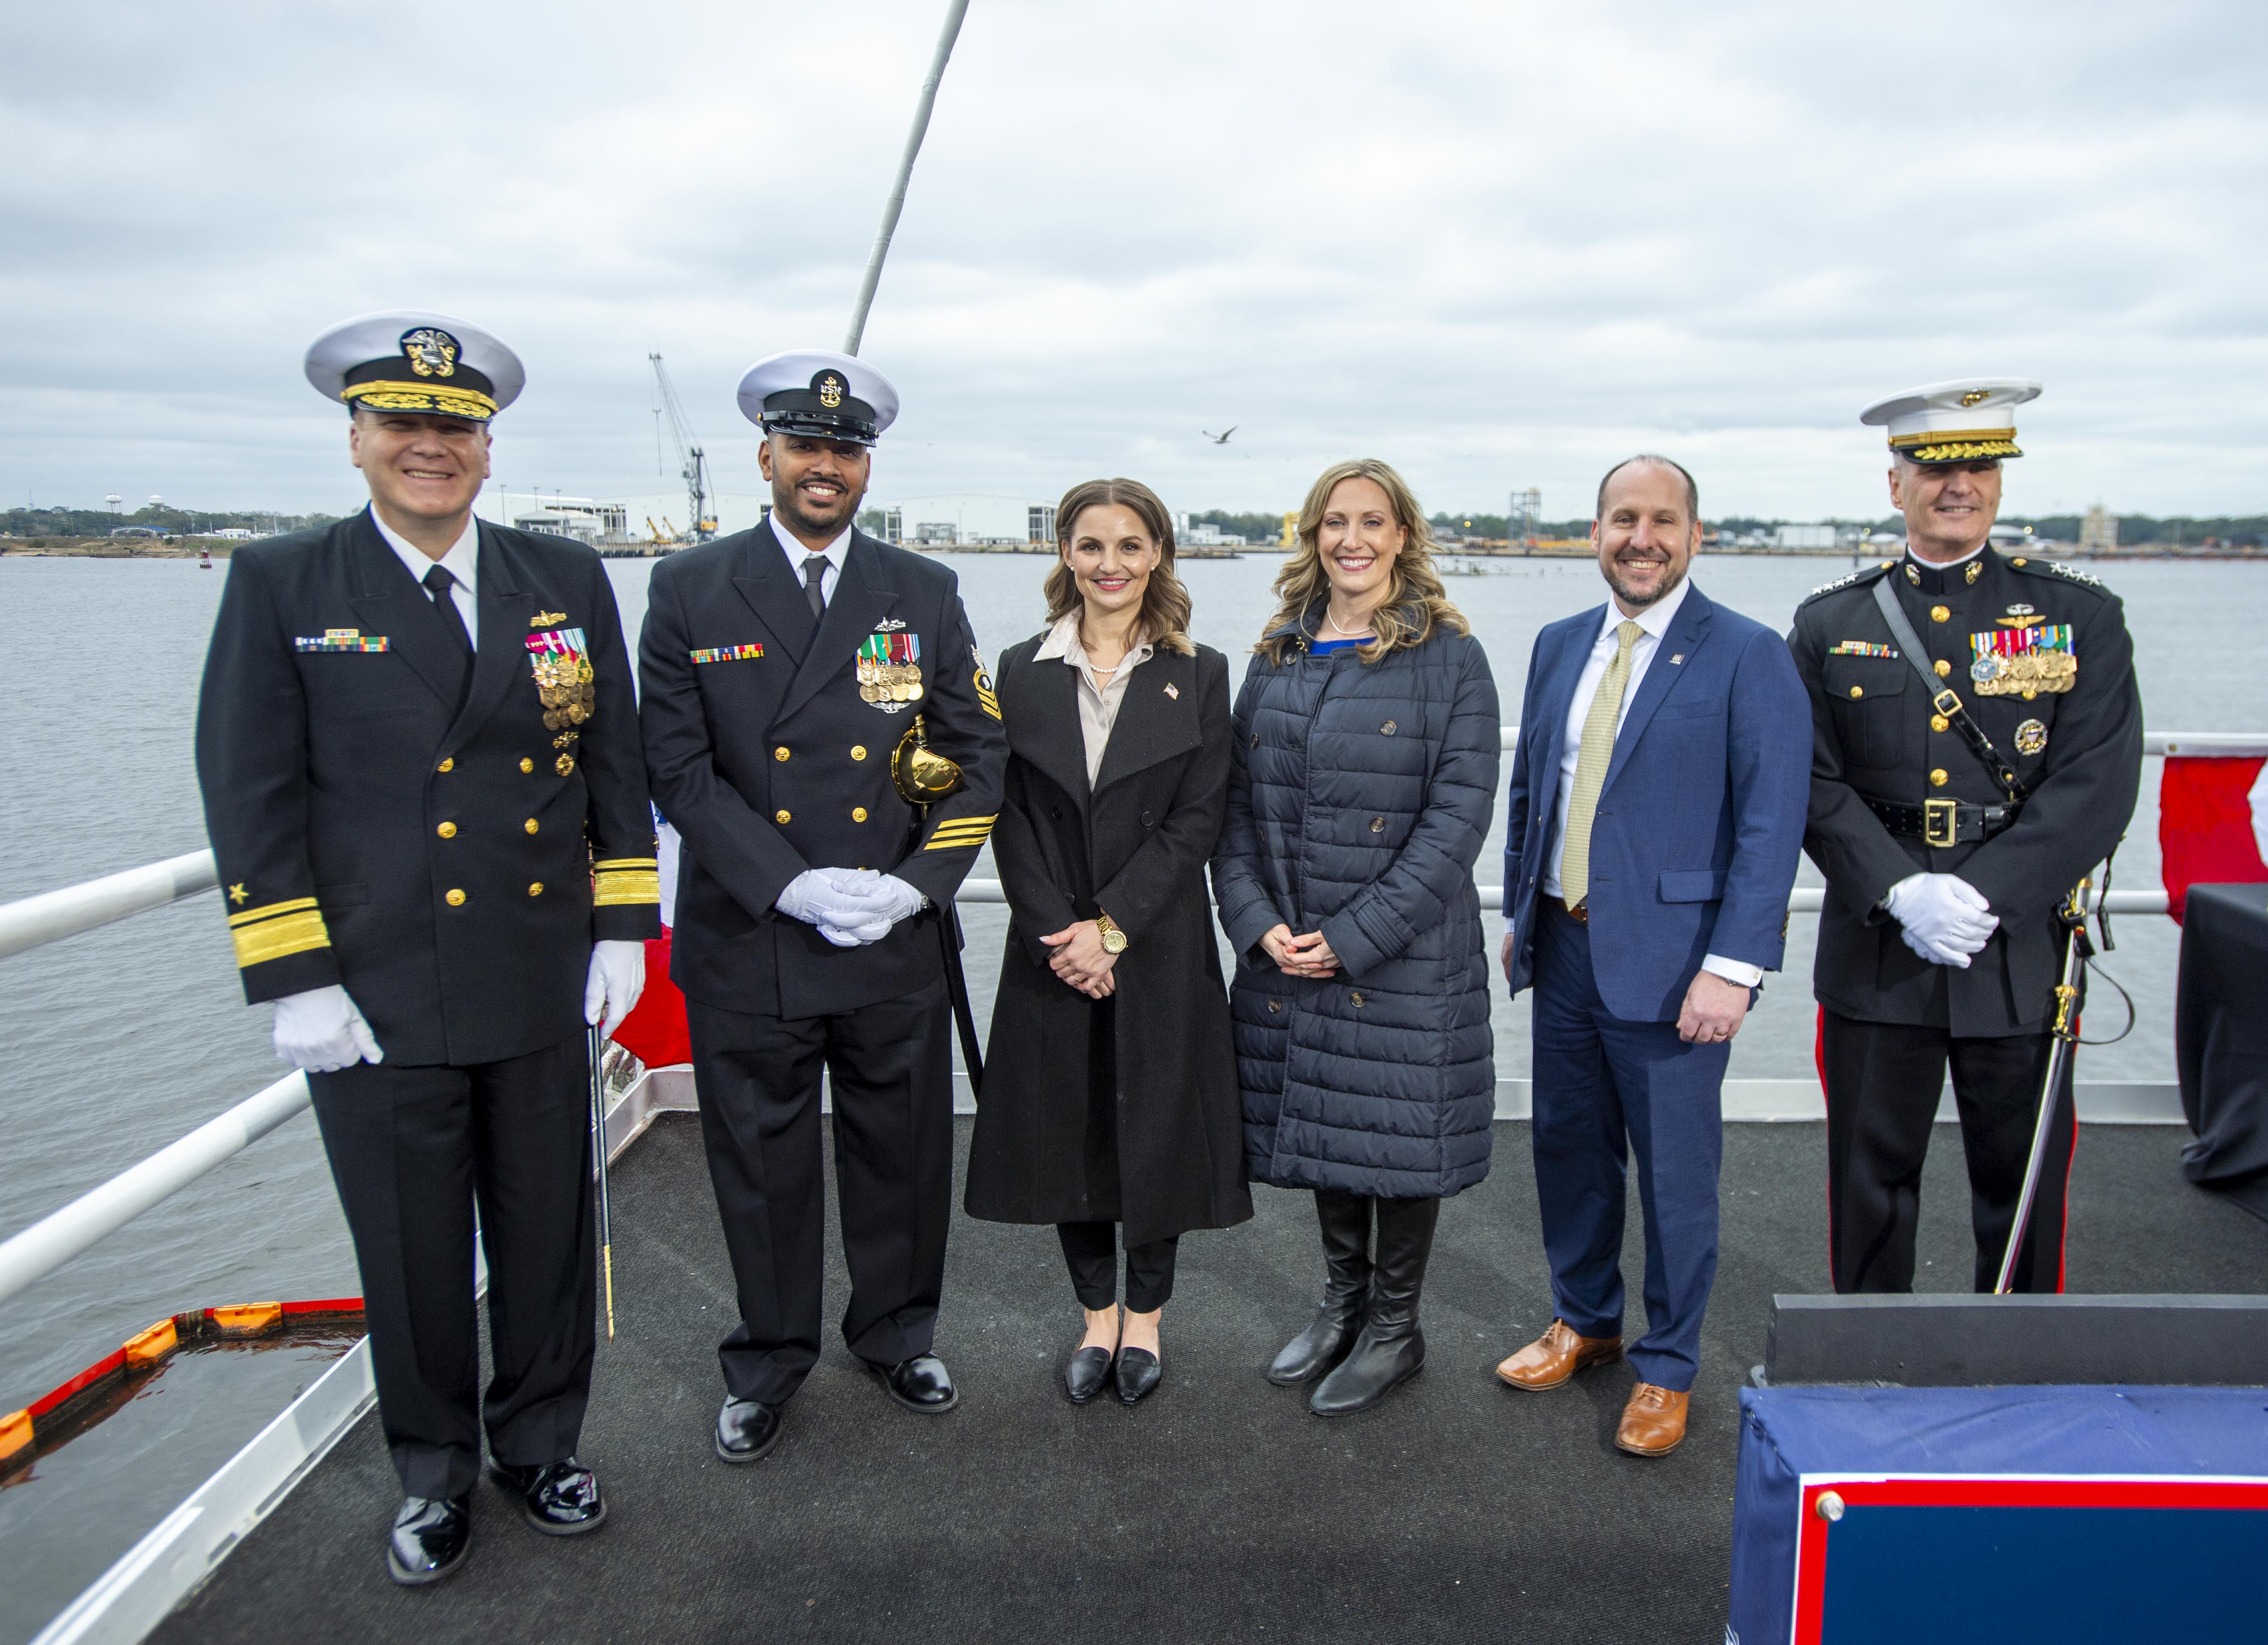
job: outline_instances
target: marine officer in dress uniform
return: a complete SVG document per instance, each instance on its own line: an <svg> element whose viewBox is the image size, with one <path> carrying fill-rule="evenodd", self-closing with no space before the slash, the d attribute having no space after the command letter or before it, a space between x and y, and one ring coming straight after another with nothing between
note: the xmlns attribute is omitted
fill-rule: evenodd
<svg viewBox="0 0 2268 1645"><path fill-rule="evenodd" d="M851 1352L907 1409L942 1413L958 1399L946 1368L932 1352L951 1200L952 1102L946 955L959 941L951 903L995 821L1004 778L1006 739L951 572L853 528L877 438L896 416L897 394L874 368L844 354L798 350L759 361L740 381L740 407L764 432L760 458L774 501L765 523L658 563L641 641L642 724L656 805L683 837L671 974L686 997L705 1145L742 1313L719 1349L726 1394L713 1440L724 1461L755 1462L777 1441L781 1410L820 1356L823 1223L820 1100L822 1067L831 1088L843 1245L852 1287L841 1330ZM928 756L958 763L961 786L939 804L913 806L892 778L926 738Z"/></svg>
<svg viewBox="0 0 2268 1645"><path fill-rule="evenodd" d="M1837 1292L1911 1290L1921 1169L1949 1063L1970 1184L1977 1290L1993 1289L2013 1226L2046 1073L2065 938L2058 908L2119 844L2136 803L2143 738L2140 703L2121 601L2089 575L2029 553L2005 556L1989 546L2007 460L2018 457L2013 410L2041 392L2036 382L1984 377L1918 388L1876 403L1860 420L1889 431L1890 497L1907 521L1907 553L1819 589L1799 608L1790 644L1814 705L1814 776L1805 848L1828 881L1815 964L1829 1128L1831 1265ZM2075 1124L2068 1059L2059 1079L2041 1182L2012 1279L2017 1291L2060 1291L2066 1196Z"/></svg>
<svg viewBox="0 0 2268 1645"><path fill-rule="evenodd" d="M319 393L350 408L349 454L369 483L371 506L338 523L243 546L232 556L204 674L195 741L200 783L247 999L274 1003L277 1054L304 1069L361 1271L381 1421L406 1495L389 1539L394 1579L416 1585L448 1575L463 1560L484 1425L493 1474L539 1531L563 1536L595 1529L607 1511L595 1477L575 1458L595 1346L587 1022L613 1031L644 985L643 940L658 933L655 850L626 646L603 563L587 546L475 521L470 508L489 470L490 421L523 387L521 362L485 330L439 314L399 312L348 321L316 340L305 367ZM492 1379L480 1393L473 1266L475 1201L489 1271Z"/></svg>

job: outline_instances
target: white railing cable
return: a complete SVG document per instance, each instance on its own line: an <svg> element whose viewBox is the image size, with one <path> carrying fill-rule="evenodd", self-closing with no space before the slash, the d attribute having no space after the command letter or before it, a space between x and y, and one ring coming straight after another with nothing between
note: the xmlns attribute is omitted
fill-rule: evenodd
<svg viewBox="0 0 2268 1645"><path fill-rule="evenodd" d="M2268 734L2256 732L2235 733L2194 733L2145 732L2145 757L2160 757L2170 755L2201 757L2268 757ZM1506 722L1501 728L1500 747L1506 753L1513 750L1520 728L1517 722Z"/></svg>
<svg viewBox="0 0 2268 1645"><path fill-rule="evenodd" d="M2110 894L2109 909L2112 914L2165 914L2168 911L2169 897L2162 889L2143 890L2115 890ZM1005 904L1002 882L996 879L969 879L963 882L956 896L956 903L982 905ZM1816 914L1822 911L1825 891L1820 887L1796 887L1791 891L1787 907L1790 913ZM1503 886L1482 884L1476 887L1483 909L1500 912L1503 906ZM2098 893L2093 904L2100 907L2101 898Z"/></svg>
<svg viewBox="0 0 2268 1645"><path fill-rule="evenodd" d="M180 1189L201 1177L306 1108L310 1099L305 1074L294 1072L123 1172L0 1243L0 1302L11 1297Z"/></svg>
<svg viewBox="0 0 2268 1645"><path fill-rule="evenodd" d="M213 853L209 849L0 905L0 958L215 889L218 880Z"/></svg>

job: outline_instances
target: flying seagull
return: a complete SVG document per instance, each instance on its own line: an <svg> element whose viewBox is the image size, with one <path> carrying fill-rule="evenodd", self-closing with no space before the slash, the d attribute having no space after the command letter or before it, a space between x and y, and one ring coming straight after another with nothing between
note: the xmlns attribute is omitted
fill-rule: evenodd
<svg viewBox="0 0 2268 1645"><path fill-rule="evenodd" d="M1231 425L1226 431L1217 436L1211 434L1210 431L1200 431L1204 437L1217 445L1226 445L1239 425Z"/></svg>

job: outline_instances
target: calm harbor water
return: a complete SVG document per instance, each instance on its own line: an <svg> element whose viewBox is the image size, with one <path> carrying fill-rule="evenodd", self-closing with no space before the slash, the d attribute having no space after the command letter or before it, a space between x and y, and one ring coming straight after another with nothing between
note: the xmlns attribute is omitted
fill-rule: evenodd
<svg viewBox="0 0 2268 1645"><path fill-rule="evenodd" d="M190 743L198 681L224 575L184 561L0 560L0 690L13 730L0 796L0 902L204 846ZM0 963L0 1040L11 1072L0 1090L0 1236L15 1231L279 1076L268 1044L269 1012L241 1005L219 902L209 896ZM355 1294L360 1287L313 1124L302 1116L0 1309L0 1412L34 1398L162 1315L224 1303ZM318 1357L276 1353L157 1384L127 1446L90 1435L0 1488L0 1643L26 1638L321 1370ZM2128 602L2150 727L2179 731L2268 730L2268 686L2244 643L2198 645L2201 614L2219 634L2250 632L2268 594L2259 569L2230 564L2117 563L2102 572ZM1604 591L1587 561L1481 562L1488 574L1452 579L1449 588L1488 645L1507 719L1516 719L1530 644L1542 624L1598 604ZM2153 917L2123 921L2107 969L2135 994L2141 1020L2124 1044L2081 1053L2081 1079L2170 1080L2176 929ZM1733 1078L1800 1078L1811 1073L1813 919L1796 918L1787 961L1733 1051ZM1197 638L1241 659L1267 614L1278 556L1186 563ZM954 557L980 645L989 657L1042 626L1039 557ZM1701 559L1695 578L1717 600L1783 629L1799 598L1845 567L1833 559ZM2117 867L2124 887L2157 883L2156 761ZM1005 910L968 910L970 987L985 1015L1005 930ZM1527 1073L1527 1007L1498 1002L1498 1071ZM651 561L612 561L609 567L632 638L642 617ZM1483 884L1500 879L1501 822L1477 865ZM1528 1169L1508 1152L1498 1169Z"/></svg>

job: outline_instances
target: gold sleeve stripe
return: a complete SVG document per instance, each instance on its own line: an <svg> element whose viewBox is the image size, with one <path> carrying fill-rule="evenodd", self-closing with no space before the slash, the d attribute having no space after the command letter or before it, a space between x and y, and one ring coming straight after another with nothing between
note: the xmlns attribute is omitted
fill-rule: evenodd
<svg viewBox="0 0 2268 1645"><path fill-rule="evenodd" d="M289 913L317 908L317 900L313 897L302 897L249 910L231 915L228 922L232 929L240 927Z"/></svg>
<svg viewBox="0 0 2268 1645"><path fill-rule="evenodd" d="M595 862L593 866L596 871L602 874L611 870L658 869L658 860L655 857L601 859Z"/></svg>
<svg viewBox="0 0 2268 1645"><path fill-rule="evenodd" d="M658 904L659 898L659 872L652 869L601 868L597 875L593 901L595 906Z"/></svg>
<svg viewBox="0 0 2268 1645"><path fill-rule="evenodd" d="M951 818L938 823L935 832L943 832L968 829L988 830L997 820L997 814L979 816L964 816Z"/></svg>
<svg viewBox="0 0 2268 1645"><path fill-rule="evenodd" d="M924 850L945 850L971 848L982 845L997 819L988 816L980 818L961 818L939 825L924 846Z"/></svg>
<svg viewBox="0 0 2268 1645"><path fill-rule="evenodd" d="M291 955L331 946L320 911L310 907L232 931L239 969L244 969Z"/></svg>

